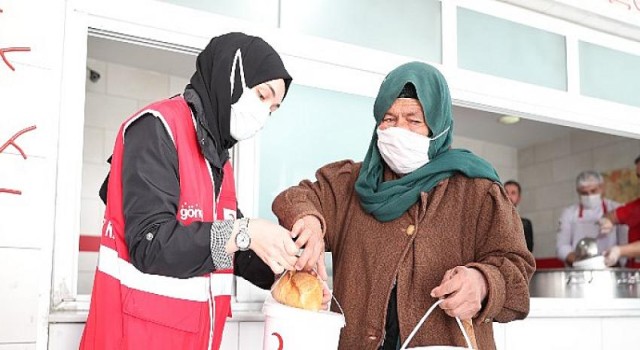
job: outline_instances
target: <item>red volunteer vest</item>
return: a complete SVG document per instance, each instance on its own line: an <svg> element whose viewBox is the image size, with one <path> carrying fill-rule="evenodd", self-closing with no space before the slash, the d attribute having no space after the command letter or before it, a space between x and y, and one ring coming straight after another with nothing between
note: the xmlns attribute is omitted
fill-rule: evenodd
<svg viewBox="0 0 640 350"><path fill-rule="evenodd" d="M81 343L79 349L219 349L226 318L231 315L230 301L233 278L233 270L218 271L199 277L184 279L142 273L131 264L125 239L122 186L122 160L124 149L124 133L129 125L142 115L150 112L163 122L176 147L179 163L180 189L180 200L176 217L184 226L196 221L211 222L215 220L234 219L236 214L236 195L232 169L229 162L225 163L223 180L218 201L214 197L214 187L209 165L201 153L197 140L191 111L183 98L179 97L152 104L123 123L117 137L112 159L109 189L102 233L99 260L95 276L90 308Z"/></svg>
<svg viewBox="0 0 640 350"><path fill-rule="evenodd" d="M640 240L640 198L639 198L616 209L616 215L621 223L628 225L629 229L628 234L628 238L629 244ZM629 258L627 261L626 267L640 269L640 258Z"/></svg>

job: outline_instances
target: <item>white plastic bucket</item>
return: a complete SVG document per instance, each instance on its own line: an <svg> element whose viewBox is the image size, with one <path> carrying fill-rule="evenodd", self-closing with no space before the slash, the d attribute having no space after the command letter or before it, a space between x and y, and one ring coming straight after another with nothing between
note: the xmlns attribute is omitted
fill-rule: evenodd
<svg viewBox="0 0 640 350"><path fill-rule="evenodd" d="M473 350L470 339L461 322L457 316L456 319L457 323L462 333L467 344L467 347L445 346L440 345L436 346L429 346L410 348L406 348L419 329L429 316L432 312L443 300L441 299L432 305L427 311L423 317L418 323L403 344L400 350L438 350L469 349Z"/></svg>
<svg viewBox="0 0 640 350"><path fill-rule="evenodd" d="M345 325L345 319L342 314L328 311L313 311L296 308L277 303L269 294L263 306L263 311L265 319L263 350L326 350L337 349L341 330Z"/></svg>

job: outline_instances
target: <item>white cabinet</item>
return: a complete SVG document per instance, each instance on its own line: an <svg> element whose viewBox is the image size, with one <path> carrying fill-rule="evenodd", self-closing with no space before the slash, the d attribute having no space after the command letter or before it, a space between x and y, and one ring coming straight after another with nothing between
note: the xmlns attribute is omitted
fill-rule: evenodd
<svg viewBox="0 0 640 350"><path fill-rule="evenodd" d="M255 350L263 348L264 322L239 322L239 338L238 340L239 346L236 350Z"/></svg>
<svg viewBox="0 0 640 350"><path fill-rule="evenodd" d="M494 323L493 324L494 339L495 341L497 350L507 350L506 345L505 347L506 329L506 324Z"/></svg>
<svg viewBox="0 0 640 350"><path fill-rule="evenodd" d="M603 344L602 349L631 349L640 347L640 332L637 331L640 329L640 318L622 317L602 318L602 334Z"/></svg>
<svg viewBox="0 0 640 350"><path fill-rule="evenodd" d="M589 350L614 349L610 347L603 347L601 321L599 318L530 318L520 321L515 321L505 325L505 338L504 349L533 350L556 350L574 349Z"/></svg>
<svg viewBox="0 0 640 350"><path fill-rule="evenodd" d="M83 323L51 323L49 326L49 337L48 350L57 350L78 349L79 347L80 341L85 324Z"/></svg>
<svg viewBox="0 0 640 350"><path fill-rule="evenodd" d="M533 298L531 302L531 312L525 320L514 321L506 324L493 323L496 346L497 350L562 350L569 349L592 350L633 349L639 348L640 340L640 299L593 300L579 299L547 299ZM226 323L220 350L255 350L263 348L264 324L260 303L233 304L233 318ZM86 314L77 313L76 318L67 317L49 325L49 350L77 349L84 324ZM0 350L29 349L30 345L14 347L0 344Z"/></svg>
<svg viewBox="0 0 640 350"><path fill-rule="evenodd" d="M494 323L494 336L498 350L516 349L521 350L559 350L570 349L593 350L628 349L638 348L640 341L640 318L636 317L539 317L533 316L524 320L511 322L507 324Z"/></svg>
<svg viewBox="0 0 640 350"><path fill-rule="evenodd" d="M23 344L0 344L0 350L34 350L37 348L36 347L35 343L25 343Z"/></svg>
<svg viewBox="0 0 640 350"><path fill-rule="evenodd" d="M38 315L39 285L39 280L42 276L41 270L43 258L39 250L33 249L4 248L0 239L0 281L0 344L16 344L36 342L39 323ZM21 232L17 230L11 231L2 231L0 226L0 236ZM28 235L35 232L26 229L21 235ZM4 208L2 204L0 199L0 208ZM5 217L0 217L1 222ZM31 221L27 220L23 224Z"/></svg>
<svg viewBox="0 0 640 350"><path fill-rule="evenodd" d="M221 343L220 350L237 350L238 348L239 323L235 322L226 322Z"/></svg>
<svg viewBox="0 0 640 350"><path fill-rule="evenodd" d="M534 298L531 302L531 312L526 319L505 324L494 323L494 336L498 350L516 349L521 350L559 350L570 349L591 350L636 349L640 346L640 311L640 299L568 299Z"/></svg>

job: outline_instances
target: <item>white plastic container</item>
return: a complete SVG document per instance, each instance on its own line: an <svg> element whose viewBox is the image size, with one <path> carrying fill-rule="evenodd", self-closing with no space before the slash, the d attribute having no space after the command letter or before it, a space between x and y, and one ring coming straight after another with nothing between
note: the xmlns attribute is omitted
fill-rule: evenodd
<svg viewBox="0 0 640 350"><path fill-rule="evenodd" d="M345 325L345 319L343 314L327 311L311 311L287 306L276 302L270 294L265 301L263 308L265 319L263 350L328 350L337 349L341 330Z"/></svg>
<svg viewBox="0 0 640 350"><path fill-rule="evenodd" d="M437 345L439 346L428 346L411 348L407 348L408 344L428 317L432 312L443 300L439 300L431 306L427 311L423 317L418 323L403 344L400 350L457 350L466 349L473 350L470 339L461 322L459 318L456 318L457 323L462 333L467 344L467 347L445 346Z"/></svg>
<svg viewBox="0 0 640 350"><path fill-rule="evenodd" d="M607 268L605 261L605 257L601 255L591 257L582 260L578 260L573 263L573 268L584 269L603 269Z"/></svg>

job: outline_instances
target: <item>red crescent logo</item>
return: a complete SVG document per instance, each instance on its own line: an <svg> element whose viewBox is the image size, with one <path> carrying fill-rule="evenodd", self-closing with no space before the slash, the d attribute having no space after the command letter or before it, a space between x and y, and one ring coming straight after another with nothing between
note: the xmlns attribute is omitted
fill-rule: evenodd
<svg viewBox="0 0 640 350"><path fill-rule="evenodd" d="M278 340L279 344L278 349L276 350L283 350L283 339L281 335L279 333L275 332L271 334L275 336L276 336Z"/></svg>

